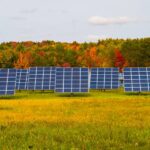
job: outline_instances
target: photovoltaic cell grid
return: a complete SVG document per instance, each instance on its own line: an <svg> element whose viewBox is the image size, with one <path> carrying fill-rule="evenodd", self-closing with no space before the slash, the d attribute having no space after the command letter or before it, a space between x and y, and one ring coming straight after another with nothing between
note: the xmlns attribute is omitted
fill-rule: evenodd
<svg viewBox="0 0 150 150"><path fill-rule="evenodd" d="M54 90L55 86L55 67L33 67L29 69L28 80L28 90Z"/></svg>
<svg viewBox="0 0 150 150"><path fill-rule="evenodd" d="M126 92L131 92L150 91L150 67L146 68L146 67L144 68L125 68L124 71L124 87Z"/></svg>
<svg viewBox="0 0 150 150"><path fill-rule="evenodd" d="M0 69L0 95L13 95L15 92L16 78L16 69Z"/></svg>
<svg viewBox="0 0 150 150"><path fill-rule="evenodd" d="M91 73L90 88L93 89L116 89L118 88L120 84L119 77L119 69L117 68L93 68L91 69Z"/></svg>
<svg viewBox="0 0 150 150"><path fill-rule="evenodd" d="M73 67L75 68L56 68L56 79L55 92L59 92L62 93L66 92L70 93L83 92L87 92L89 91L88 84L88 68L77 68Z"/></svg>
<svg viewBox="0 0 150 150"><path fill-rule="evenodd" d="M26 90L27 89L28 77L28 69L17 69L16 83L16 89L19 90Z"/></svg>

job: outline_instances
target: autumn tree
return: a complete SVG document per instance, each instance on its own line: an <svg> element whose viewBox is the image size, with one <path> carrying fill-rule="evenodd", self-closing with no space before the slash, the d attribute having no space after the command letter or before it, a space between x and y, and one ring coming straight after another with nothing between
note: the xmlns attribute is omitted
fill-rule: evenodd
<svg viewBox="0 0 150 150"><path fill-rule="evenodd" d="M115 67L119 67L120 72L122 72L122 70L125 64L125 60L119 49L115 49L115 62L114 60L115 64Z"/></svg>
<svg viewBox="0 0 150 150"><path fill-rule="evenodd" d="M8 42L0 43L0 62L1 68L13 68L11 67L25 68L31 66L70 66L75 67L73 66L84 67L112 67L116 66L122 68L122 66L135 67L150 67L150 38L143 38L141 39L112 39L100 40L96 43L92 42L88 43L89 42L79 43L75 42L75 41L71 43L63 42L48 41L36 42L29 41L25 42Z"/></svg>
<svg viewBox="0 0 150 150"><path fill-rule="evenodd" d="M31 64L33 59L31 53L27 51L28 52L19 52L18 58L16 62L14 64L15 68L21 68L19 69L23 68L23 69L31 67Z"/></svg>
<svg viewBox="0 0 150 150"><path fill-rule="evenodd" d="M13 51L10 49L5 50L1 51L1 56L0 63L2 68L12 68L15 66L13 65L14 63L17 59L17 54Z"/></svg>
<svg viewBox="0 0 150 150"><path fill-rule="evenodd" d="M100 59L98 55L96 47L94 46L95 47L91 47L86 50L85 51L83 55L84 56L79 56L78 59L79 62L82 62L82 65L90 68L93 67L98 67L100 64Z"/></svg>
<svg viewBox="0 0 150 150"><path fill-rule="evenodd" d="M150 38L146 38L142 39L127 39L122 45L122 52L124 56L125 57L129 67L143 67L150 66Z"/></svg>

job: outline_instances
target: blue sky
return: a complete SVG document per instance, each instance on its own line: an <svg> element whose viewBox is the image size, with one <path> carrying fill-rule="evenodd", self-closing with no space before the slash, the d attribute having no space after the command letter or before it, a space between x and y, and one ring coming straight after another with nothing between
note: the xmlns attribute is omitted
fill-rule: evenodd
<svg viewBox="0 0 150 150"><path fill-rule="evenodd" d="M47 40L64 41L70 42L75 41L81 42L88 41L97 41L97 39L112 38L133 38L150 37L150 0L0 0L0 42L13 41L30 41L28 40L37 41Z"/></svg>

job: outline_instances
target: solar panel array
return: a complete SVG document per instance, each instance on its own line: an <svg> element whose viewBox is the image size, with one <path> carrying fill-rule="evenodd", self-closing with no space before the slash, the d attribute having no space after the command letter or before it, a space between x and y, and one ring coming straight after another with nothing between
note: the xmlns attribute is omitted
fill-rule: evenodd
<svg viewBox="0 0 150 150"><path fill-rule="evenodd" d="M55 67L33 67L29 69L28 80L28 90L54 90L55 86Z"/></svg>
<svg viewBox="0 0 150 150"><path fill-rule="evenodd" d="M116 89L118 88L120 84L119 77L119 69L117 68L93 68L91 69L91 73L90 88L93 89Z"/></svg>
<svg viewBox="0 0 150 150"><path fill-rule="evenodd" d="M31 67L33 68L25 69L0 69L0 95L12 95L15 93L15 89L20 90L55 90L55 92L64 93L88 92L90 87L90 89L117 89L120 85L120 79L122 80L123 77L124 83L123 85L126 92L131 92L150 91L150 67L140 68L125 68L123 74L119 75L119 69L117 68L92 68L90 73L88 68L72 67L74 68L68 67L70 68L56 67ZM90 76L90 81L89 79Z"/></svg>
<svg viewBox="0 0 150 150"><path fill-rule="evenodd" d="M124 71L124 87L126 92L135 92L146 91L150 91L150 67L145 68L147 67L143 68L125 68Z"/></svg>
<svg viewBox="0 0 150 150"><path fill-rule="evenodd" d="M16 78L16 69L0 69L0 95L13 95L15 92Z"/></svg>
<svg viewBox="0 0 150 150"><path fill-rule="evenodd" d="M26 90L27 89L28 77L28 69L17 69L16 83L16 89L19 90Z"/></svg>
<svg viewBox="0 0 150 150"><path fill-rule="evenodd" d="M56 68L56 79L55 92L59 92L62 93L67 92L71 93L82 92L87 92L89 91L88 80L88 70L89 72L88 68L76 68L78 67L70 68L63 68L59 67L61 68Z"/></svg>

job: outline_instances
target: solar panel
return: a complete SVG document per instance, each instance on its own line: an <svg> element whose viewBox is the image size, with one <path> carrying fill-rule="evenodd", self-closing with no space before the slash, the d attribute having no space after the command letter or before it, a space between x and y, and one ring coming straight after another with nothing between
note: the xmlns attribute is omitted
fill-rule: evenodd
<svg viewBox="0 0 150 150"><path fill-rule="evenodd" d="M55 92L65 93L66 92L70 93L83 92L87 92L89 91L88 84L88 68L76 68L78 67L70 68L63 68L59 67L61 68L56 68L56 81Z"/></svg>
<svg viewBox="0 0 150 150"><path fill-rule="evenodd" d="M54 90L55 86L55 67L33 67L29 69L28 80L28 90Z"/></svg>
<svg viewBox="0 0 150 150"><path fill-rule="evenodd" d="M116 89L118 88L120 84L119 77L119 69L117 68L93 68L91 69L91 73L90 88L93 89Z"/></svg>
<svg viewBox="0 0 150 150"><path fill-rule="evenodd" d="M0 69L0 95L13 95L15 92L16 76L16 69Z"/></svg>
<svg viewBox="0 0 150 150"><path fill-rule="evenodd" d="M16 85L16 89L19 90L26 90L27 89L28 75L28 69L17 69Z"/></svg>
<svg viewBox="0 0 150 150"><path fill-rule="evenodd" d="M124 71L124 87L126 92L131 92L150 91L150 67L144 68L144 67L142 68L138 67L140 68L136 67L138 68L125 68Z"/></svg>

